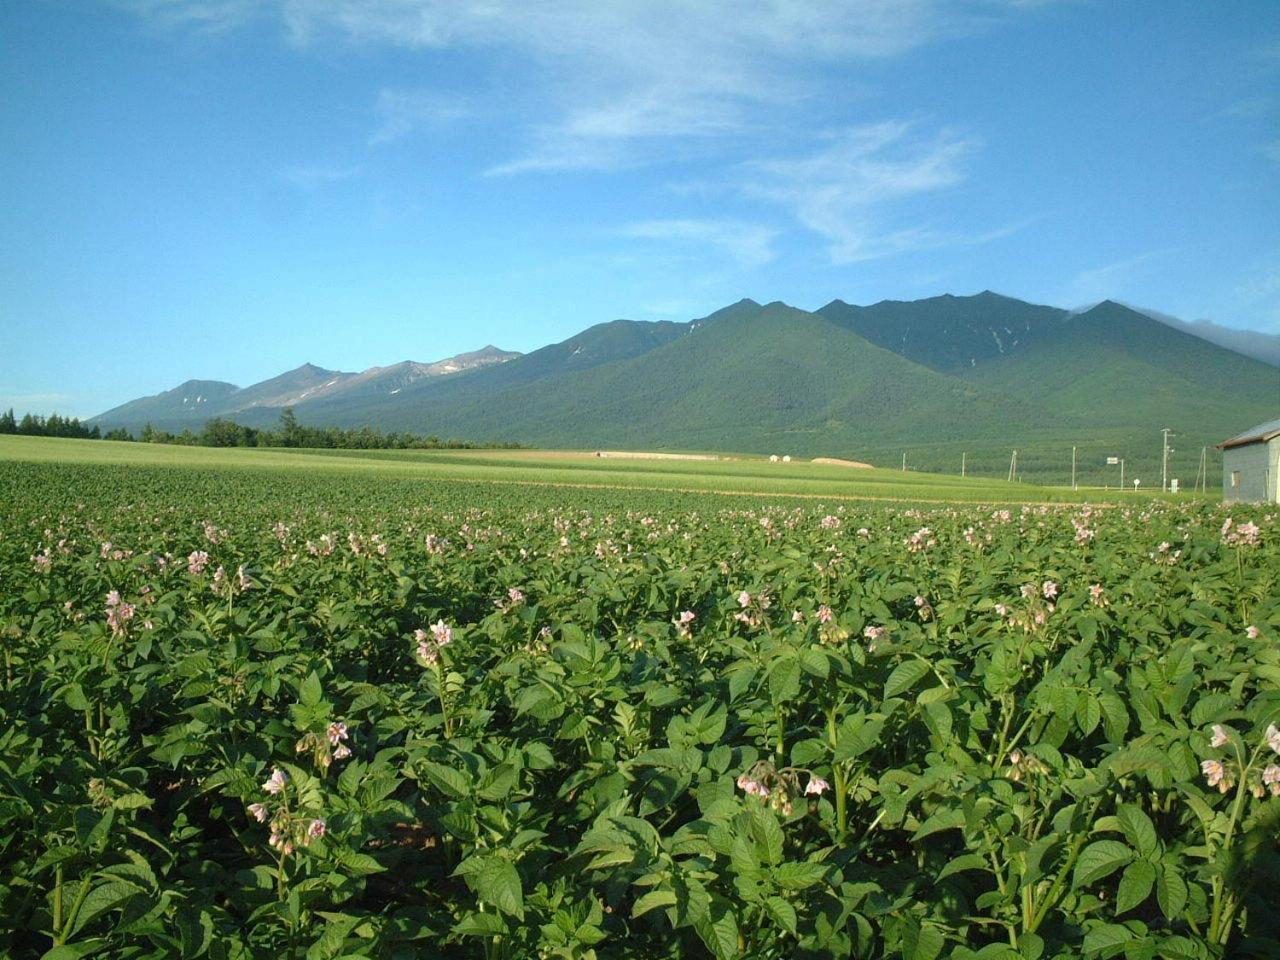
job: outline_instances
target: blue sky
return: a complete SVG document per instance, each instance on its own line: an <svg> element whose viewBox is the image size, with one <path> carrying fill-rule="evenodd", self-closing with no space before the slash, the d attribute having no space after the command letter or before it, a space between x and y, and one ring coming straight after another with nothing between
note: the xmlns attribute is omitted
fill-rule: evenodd
<svg viewBox="0 0 1280 960"><path fill-rule="evenodd" d="M506 0L51 0L0 5L0 406L87 415L196 376L248 384L307 361L348 370L409 359L429 361L489 343L527 351L607 319L692 319L745 296L813 309L836 297L858 303L990 290L1069 307L1111 297L1191 318L1280 333L1280 3L1185 0L850 0L844 3L594 2Z"/></svg>

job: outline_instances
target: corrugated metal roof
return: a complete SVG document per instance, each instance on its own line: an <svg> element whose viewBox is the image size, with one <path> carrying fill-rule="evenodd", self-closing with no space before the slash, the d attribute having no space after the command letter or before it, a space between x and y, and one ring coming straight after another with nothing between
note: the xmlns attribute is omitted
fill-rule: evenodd
<svg viewBox="0 0 1280 960"><path fill-rule="evenodd" d="M1266 442L1280 435L1280 419L1275 419L1256 426L1220 444L1218 448L1223 449L1260 442Z"/></svg>

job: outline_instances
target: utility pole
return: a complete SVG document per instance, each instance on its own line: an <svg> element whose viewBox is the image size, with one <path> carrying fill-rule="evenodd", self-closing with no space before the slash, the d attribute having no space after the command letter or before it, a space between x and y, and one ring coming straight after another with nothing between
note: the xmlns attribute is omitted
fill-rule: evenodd
<svg viewBox="0 0 1280 960"><path fill-rule="evenodd" d="M966 468L967 452L962 452L962 472L961 474L962 478L966 478Z"/></svg>
<svg viewBox="0 0 1280 960"><path fill-rule="evenodd" d="M1017 464L1017 452L1015 448L1012 453L1009 474L1008 478L1009 482L1013 482L1016 478Z"/></svg>
<svg viewBox="0 0 1280 960"><path fill-rule="evenodd" d="M1171 448L1169 446L1169 439L1173 431L1169 428L1162 428L1163 445L1162 452L1162 492L1167 492L1168 484L1168 459Z"/></svg>
<svg viewBox="0 0 1280 960"><path fill-rule="evenodd" d="M907 456L904 450L902 457L902 472L906 472L906 458Z"/></svg>
<svg viewBox="0 0 1280 960"><path fill-rule="evenodd" d="M1125 459L1121 458L1119 462L1120 470L1120 489L1123 493L1124 488Z"/></svg>
<svg viewBox="0 0 1280 960"><path fill-rule="evenodd" d="M1202 492L1207 492L1207 446L1202 446L1202 452L1200 470L1202 477Z"/></svg>
<svg viewBox="0 0 1280 960"><path fill-rule="evenodd" d="M1073 491L1078 489L1077 484L1077 450L1076 446L1072 446L1072 469L1071 480Z"/></svg>

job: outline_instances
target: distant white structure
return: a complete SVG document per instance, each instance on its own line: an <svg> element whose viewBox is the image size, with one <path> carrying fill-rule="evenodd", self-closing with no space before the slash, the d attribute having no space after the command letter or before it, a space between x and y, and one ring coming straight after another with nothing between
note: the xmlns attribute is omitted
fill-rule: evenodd
<svg viewBox="0 0 1280 960"><path fill-rule="evenodd" d="M789 455L783 455L782 459L784 463L790 463L791 461L791 456Z"/></svg>
<svg viewBox="0 0 1280 960"><path fill-rule="evenodd" d="M769 459L771 463L776 463L780 461L778 455L774 454L775 455L770 455Z"/></svg>

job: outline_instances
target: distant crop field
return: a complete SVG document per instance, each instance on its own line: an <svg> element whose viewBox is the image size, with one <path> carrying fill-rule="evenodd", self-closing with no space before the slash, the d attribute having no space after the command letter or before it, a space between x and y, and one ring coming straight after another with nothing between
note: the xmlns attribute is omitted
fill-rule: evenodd
<svg viewBox="0 0 1280 960"><path fill-rule="evenodd" d="M628 461L624 469L585 455L491 452L334 454L4 440L0 445L0 954L17 957L402 958L1000 958L1272 956L1280 939L1273 897L1280 863L1280 511L1187 500L1134 499L1115 505L890 502L842 496L988 496L995 486L800 464Z"/></svg>
<svg viewBox="0 0 1280 960"><path fill-rule="evenodd" d="M1134 494L1083 488L1079 490L995 480L878 469L851 469L847 466L804 462L771 463L767 458L733 455L717 460L622 459L595 456L593 451L493 450L319 450L216 448L0 436L0 460L207 469L330 472L358 472L374 475L481 482L592 486L786 496L897 500L915 502L988 502L992 503L1130 501ZM1137 498L1145 503L1147 490Z"/></svg>

